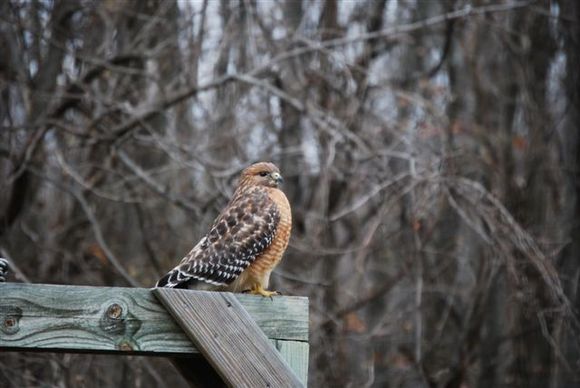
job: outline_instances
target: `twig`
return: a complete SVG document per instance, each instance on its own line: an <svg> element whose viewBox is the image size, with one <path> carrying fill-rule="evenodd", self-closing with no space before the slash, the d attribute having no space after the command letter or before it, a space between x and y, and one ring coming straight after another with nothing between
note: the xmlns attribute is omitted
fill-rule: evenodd
<svg viewBox="0 0 580 388"><path fill-rule="evenodd" d="M153 191L177 206L192 212L196 215L199 215L199 210L196 206L189 202L172 194L168 189L163 187L143 170L123 151L119 150L117 154L120 160L142 181Z"/></svg>
<svg viewBox="0 0 580 388"><path fill-rule="evenodd" d="M124 268L109 247L104 238L102 232L100 225L93 211L82 193L64 185L60 182L43 174L38 169L28 166L28 170L40 178L45 180L53 185L57 188L72 195L79 203L91 225L95 238L103 251L107 259L115 269L123 278L127 283L134 287L138 287L140 286Z"/></svg>
<svg viewBox="0 0 580 388"><path fill-rule="evenodd" d="M382 183L377 185L371 189L369 193L358 198L349 206L329 216L330 221L335 221L360 208L370 200L384 190L410 177L410 173L406 172L398 175Z"/></svg>
<svg viewBox="0 0 580 388"><path fill-rule="evenodd" d="M437 25L452 20L465 18L472 15L480 15L489 13L504 12L525 7L530 5L531 1L517 1L512 3L502 4L495 4L478 7L467 6L461 9L400 26L395 26L378 31L360 34L356 36L326 40L307 47L302 47L285 52L275 57L266 64L255 69L247 74L250 76L254 76L276 64L291 58L312 52L334 47L380 38L394 37L398 35L413 32L425 28Z"/></svg>

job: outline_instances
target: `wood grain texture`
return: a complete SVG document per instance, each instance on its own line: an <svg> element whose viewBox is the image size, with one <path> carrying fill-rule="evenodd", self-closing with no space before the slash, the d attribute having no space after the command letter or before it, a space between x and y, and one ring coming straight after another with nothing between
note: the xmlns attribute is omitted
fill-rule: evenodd
<svg viewBox="0 0 580 388"><path fill-rule="evenodd" d="M308 342L294 341L272 340L273 344L298 377L304 386L307 386L309 358L309 346Z"/></svg>
<svg viewBox="0 0 580 388"><path fill-rule="evenodd" d="M193 293L187 290L157 288L153 291L200 351L228 385L232 387L300 387L304 386L300 380L271 343L234 294L207 292L200 291ZM263 297L263 301L273 301Z"/></svg>
<svg viewBox="0 0 580 388"><path fill-rule="evenodd" d="M0 288L0 352L9 350L112 353L125 352L132 354L150 354L162 356L185 356L198 351L171 316L152 294L150 289L47 285L41 284L1 283ZM277 340L308 341L308 299L300 297L277 297L272 300L254 296L236 294L233 298L240 302L270 339ZM194 295L198 291L186 291Z"/></svg>

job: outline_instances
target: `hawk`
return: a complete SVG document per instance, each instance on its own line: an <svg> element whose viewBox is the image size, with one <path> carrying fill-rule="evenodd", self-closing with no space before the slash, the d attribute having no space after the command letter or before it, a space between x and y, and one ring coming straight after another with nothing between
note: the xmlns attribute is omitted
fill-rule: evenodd
<svg viewBox="0 0 580 388"><path fill-rule="evenodd" d="M277 166L267 162L261 162L252 165L243 170L232 198L214 222L209 231L182 260L179 265L170 271L158 281L156 287L189 288L199 287L200 283L208 283L216 290L235 292L247 292L270 297L278 292L267 291L271 273L281 259L287 247L291 231L291 210L288 200L279 187L283 179Z"/></svg>
<svg viewBox="0 0 580 388"><path fill-rule="evenodd" d="M0 257L0 282L5 282L7 277L8 271L8 261L5 259Z"/></svg>

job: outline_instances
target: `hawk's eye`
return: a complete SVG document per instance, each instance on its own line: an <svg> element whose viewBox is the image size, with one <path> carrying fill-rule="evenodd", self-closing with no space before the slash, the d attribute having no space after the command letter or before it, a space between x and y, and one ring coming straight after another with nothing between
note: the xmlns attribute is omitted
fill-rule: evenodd
<svg viewBox="0 0 580 388"><path fill-rule="evenodd" d="M263 172L259 172L259 176L264 177L268 176L270 174L266 171L261 171Z"/></svg>

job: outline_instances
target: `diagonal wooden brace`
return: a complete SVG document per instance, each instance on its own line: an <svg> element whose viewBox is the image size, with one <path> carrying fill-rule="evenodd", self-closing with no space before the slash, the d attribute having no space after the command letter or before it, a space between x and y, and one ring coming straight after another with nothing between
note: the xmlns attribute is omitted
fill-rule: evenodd
<svg viewBox="0 0 580 388"><path fill-rule="evenodd" d="M235 387L301 387L305 385L296 375L250 315L234 295L230 293L210 292L157 288L153 292L206 359L228 386ZM262 303L272 303L271 299L259 297Z"/></svg>

